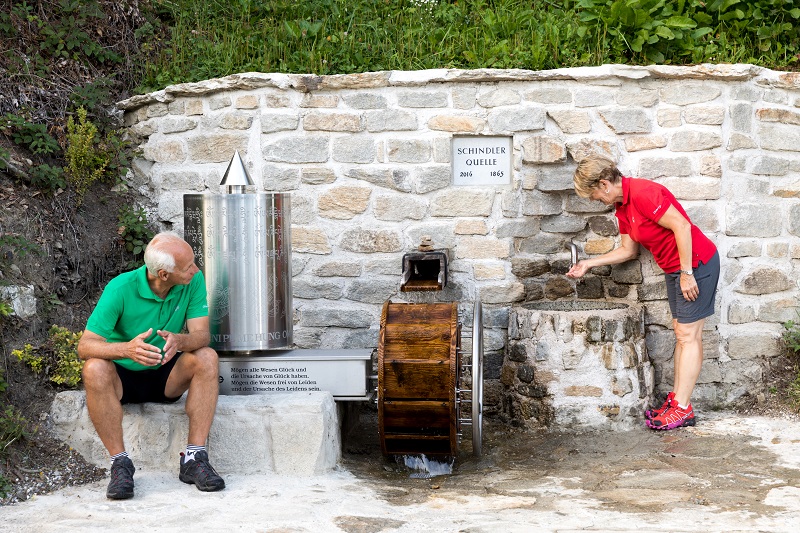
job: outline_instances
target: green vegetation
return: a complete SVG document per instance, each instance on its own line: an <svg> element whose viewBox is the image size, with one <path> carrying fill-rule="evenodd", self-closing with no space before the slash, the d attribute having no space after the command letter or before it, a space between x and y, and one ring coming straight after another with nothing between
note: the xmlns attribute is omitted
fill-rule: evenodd
<svg viewBox="0 0 800 533"><path fill-rule="evenodd" d="M90 186L104 177L106 169L112 159L112 155L104 143L99 143L97 128L92 122L87 120L87 111L81 106L77 111L78 123L70 116L67 123L67 148L65 152L65 156L67 163L68 182L74 187L77 197L78 206L82 201L83 197Z"/></svg>
<svg viewBox="0 0 800 533"><path fill-rule="evenodd" d="M0 270L6 270L10 263L11 258L16 257L22 258L30 254L42 255L44 253L41 247L37 244L31 241L24 236L17 234L7 233L0 235Z"/></svg>
<svg viewBox="0 0 800 533"><path fill-rule="evenodd" d="M647 64L651 63L748 62L780 69L798 68L800 47L800 11L791 0L675 0L584 0L557 2L529 2L518 0L342 0L203 2L184 0L157 1L158 16L171 28L171 36L147 70L142 86L144 90L159 89L170 83L196 81L247 71L331 74L386 70L413 70L433 68L519 68L536 70L609 63Z"/></svg>
<svg viewBox="0 0 800 533"><path fill-rule="evenodd" d="M134 256L134 261L129 265L130 269L141 265L145 246L153 238L154 233L148 226L147 214L143 208L134 208L130 206L124 206L118 215L119 225L118 233L124 242L125 249Z"/></svg>
<svg viewBox="0 0 800 533"><path fill-rule="evenodd" d="M83 364L77 353L77 345L82 332L73 332L66 328L53 325L49 331L49 339L45 345L35 348L27 343L22 349L12 350L12 355L29 366L37 374L44 374L51 382L70 388L76 387L80 381Z"/></svg>
<svg viewBox="0 0 800 533"><path fill-rule="evenodd" d="M787 393L790 400L796 408L800 409L800 323L790 320L783 324L785 330L783 334L783 339L790 354L794 361L794 367L795 379L788 385Z"/></svg>
<svg viewBox="0 0 800 533"><path fill-rule="evenodd" d="M7 135L18 145L26 148L34 154L41 154L50 155L60 152L60 147L57 141L49 134L45 125L31 122L21 115L7 114L0 117L0 130Z"/></svg>
<svg viewBox="0 0 800 533"><path fill-rule="evenodd" d="M5 459L8 448L11 444L21 438L27 438L26 421L12 406L7 405L0 410L0 460ZM11 488L11 481L0 473L0 497L5 497ZM5 390L2 370L0 370L0 386L0 392Z"/></svg>

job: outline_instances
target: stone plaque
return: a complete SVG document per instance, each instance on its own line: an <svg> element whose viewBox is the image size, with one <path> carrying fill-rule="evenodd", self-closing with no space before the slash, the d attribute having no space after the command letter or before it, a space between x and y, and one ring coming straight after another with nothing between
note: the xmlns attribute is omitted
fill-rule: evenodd
<svg viewBox="0 0 800 533"><path fill-rule="evenodd" d="M364 400L368 396L367 385L367 370L370 363L372 351L368 349L318 350L272 350L265 355L237 357L219 357L220 395L246 395L268 393L284 393L318 391L330 391L335 400Z"/></svg>
<svg viewBox="0 0 800 533"><path fill-rule="evenodd" d="M453 174L453 184L458 185L484 185L505 186L511 184L513 142L510 136L454 136L451 143L452 149L451 155Z"/></svg>

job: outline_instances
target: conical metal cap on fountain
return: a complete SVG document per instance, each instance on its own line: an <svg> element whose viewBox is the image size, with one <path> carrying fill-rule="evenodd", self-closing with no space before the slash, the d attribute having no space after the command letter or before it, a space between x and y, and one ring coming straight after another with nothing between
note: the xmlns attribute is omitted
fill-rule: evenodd
<svg viewBox="0 0 800 533"><path fill-rule="evenodd" d="M249 175L237 149L233 156L225 172L222 180L219 185L225 187L227 194L241 194L246 193L246 187L255 185Z"/></svg>

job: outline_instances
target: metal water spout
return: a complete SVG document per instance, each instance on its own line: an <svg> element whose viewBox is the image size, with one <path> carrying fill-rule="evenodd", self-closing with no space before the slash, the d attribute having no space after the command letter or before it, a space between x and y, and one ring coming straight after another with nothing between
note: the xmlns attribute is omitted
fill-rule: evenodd
<svg viewBox="0 0 800 533"><path fill-rule="evenodd" d="M571 249L570 250L571 267L577 264L578 260L577 255L577 246L571 241L565 242L565 248Z"/></svg>

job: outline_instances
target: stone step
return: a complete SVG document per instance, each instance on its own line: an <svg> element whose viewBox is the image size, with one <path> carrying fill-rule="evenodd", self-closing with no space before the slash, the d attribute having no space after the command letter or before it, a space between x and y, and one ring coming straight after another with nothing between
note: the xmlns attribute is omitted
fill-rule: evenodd
<svg viewBox="0 0 800 533"><path fill-rule="evenodd" d="M278 393L238 396L220 396L207 445L212 465L221 474L273 473L281 475L310 476L326 473L335 468L341 457L341 412L331 394L324 392ZM188 432L188 418L185 413L185 397L173 404L150 403L124 406L123 427L126 448L138 470L169 471L178 469L179 455L185 448ZM51 408L50 419L55 435L83 455L87 461L105 468L109 467L109 455L96 433L89 417L83 390L57 393Z"/></svg>

